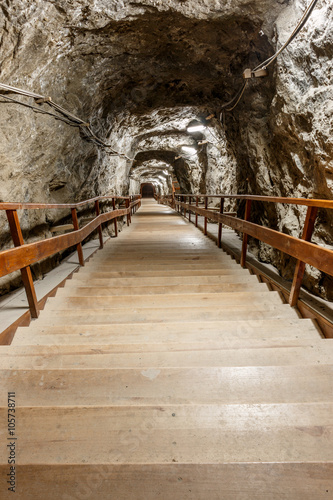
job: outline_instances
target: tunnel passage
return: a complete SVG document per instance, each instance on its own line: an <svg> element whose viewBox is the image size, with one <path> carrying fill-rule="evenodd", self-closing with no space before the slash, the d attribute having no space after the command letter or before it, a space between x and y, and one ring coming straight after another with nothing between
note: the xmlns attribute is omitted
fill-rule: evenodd
<svg viewBox="0 0 333 500"><path fill-rule="evenodd" d="M141 185L141 196L144 198L153 198L155 193L154 187L153 184L149 183L146 183Z"/></svg>
<svg viewBox="0 0 333 500"><path fill-rule="evenodd" d="M1 90L0 155L2 159L0 199L6 201L69 203L108 193L123 195L139 194L141 184L153 182L157 194L168 194L176 181L182 193L235 193L332 199L333 181L330 101L332 97L331 72L332 1L320 0L300 36L295 37L289 49L280 53L265 78L251 78L236 106L227 105L243 85L243 71L261 64L286 42L310 1L235 0L231 2L198 0L159 0L131 1L77 0L41 1L13 0L1 3L2 59L0 83L23 89L27 93L20 96ZM299 233L305 215L296 208L278 208L268 205L262 210L254 210L252 217L262 224L284 231L291 235ZM60 224L63 218L62 210L38 211L31 220L23 212L22 225L26 242L32 237L50 237L50 228ZM253 250L260 260L274 265L285 278L291 279L294 262L281 260L280 253L253 241ZM319 215L314 238L332 245L332 215L324 210ZM331 296L332 282L308 269L307 288L325 297ZM46 113L51 111L49 97L83 122L81 127L59 114L56 119ZM11 245L6 216L0 214L1 249ZM19 277L3 279L0 290L5 291L16 288ZM188 133L188 125L200 122L207 128L199 133ZM48 264L44 262L43 269L36 266L34 277L41 277ZM31 92L46 97L37 103L30 97Z"/></svg>

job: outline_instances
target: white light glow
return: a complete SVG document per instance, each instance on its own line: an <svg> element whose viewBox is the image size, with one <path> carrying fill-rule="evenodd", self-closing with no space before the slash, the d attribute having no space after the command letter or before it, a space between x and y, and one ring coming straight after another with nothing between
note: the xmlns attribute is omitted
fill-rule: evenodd
<svg viewBox="0 0 333 500"><path fill-rule="evenodd" d="M183 151L190 154L194 154L196 153L196 149L192 147L184 146L182 146L182 151Z"/></svg>
<svg viewBox="0 0 333 500"><path fill-rule="evenodd" d="M206 127L203 125L192 125L194 126L190 126L187 128L187 132L192 133L196 132L200 132L204 130L205 130Z"/></svg>

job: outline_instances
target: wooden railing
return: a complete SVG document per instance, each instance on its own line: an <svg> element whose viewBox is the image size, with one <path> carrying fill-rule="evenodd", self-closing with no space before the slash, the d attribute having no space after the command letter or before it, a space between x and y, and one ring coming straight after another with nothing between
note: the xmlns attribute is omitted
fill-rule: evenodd
<svg viewBox="0 0 333 500"><path fill-rule="evenodd" d="M253 195L210 195L176 194L178 195L161 198L160 202L168 204L186 217L186 212L189 212L189 220L191 220L191 213L195 215L195 224L198 225L198 216L204 217L204 234L207 234L207 220L218 222L218 246L221 247L222 231L222 225L226 225L237 231L243 233L243 237L240 262L245 268L248 239L249 235L297 259L289 300L291 306L296 305L298 300L306 263L328 274L333 276L333 251L315 244L311 240L317 214L319 208L333 209L333 201L312 199L259 196ZM297 238L263 226L250 222L251 212L251 204L255 201L293 205L307 206L307 212L301 238ZM228 213L224 212L225 199L245 200L245 211L243 220L234 213ZM208 200L210 199L219 198L219 206L217 210L208 208ZM203 207L198 206L202 199Z"/></svg>
<svg viewBox="0 0 333 500"><path fill-rule="evenodd" d="M117 217L127 216L127 226L131 221L131 216L141 205L141 195L124 197L108 196L99 197L72 204L47 204L25 203L0 203L0 210L6 211L14 246L13 248L0 252L0 278L20 269L27 297L32 318L37 318L39 314L38 304L30 266L35 263L76 245L80 265L84 266L82 243L93 231L98 230L100 245L103 249L102 224L114 219L115 236L118 235ZM65 207L71 211L73 226L72 232L32 243L25 244L19 220L17 210L46 209L60 209ZM77 209L89 204L94 204L95 217L80 230ZM100 212L100 204L103 200L112 202L113 209L104 213ZM116 202L124 204L116 210Z"/></svg>

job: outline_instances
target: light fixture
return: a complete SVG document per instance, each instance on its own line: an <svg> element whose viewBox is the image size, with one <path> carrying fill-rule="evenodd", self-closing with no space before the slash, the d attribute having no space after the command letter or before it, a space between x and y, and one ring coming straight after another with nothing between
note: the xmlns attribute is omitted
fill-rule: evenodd
<svg viewBox="0 0 333 500"><path fill-rule="evenodd" d="M194 154L198 151L193 147L185 146L181 146L183 147L181 148L183 152L191 154Z"/></svg>
<svg viewBox="0 0 333 500"><path fill-rule="evenodd" d="M199 125L191 125L187 127L187 132L190 133L201 132L206 129L205 125L201 124L197 124Z"/></svg>

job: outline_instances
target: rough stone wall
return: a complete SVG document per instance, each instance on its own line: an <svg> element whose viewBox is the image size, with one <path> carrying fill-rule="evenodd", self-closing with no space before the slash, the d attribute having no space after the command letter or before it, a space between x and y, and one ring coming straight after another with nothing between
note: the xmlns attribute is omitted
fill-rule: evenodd
<svg viewBox="0 0 333 500"><path fill-rule="evenodd" d="M268 82L254 84L232 116L227 116L227 135L237 158L238 192L269 195L327 199L333 199L332 169L333 164L332 129L333 122L332 113L332 57L333 53L332 6L330 2L322 0L313 13L308 23L299 36L276 61L271 69ZM262 223L294 236L300 236L305 218L306 209L292 206L257 204L253 209L253 217ZM278 18L274 26L274 41L278 47L286 40L299 20L307 2L291 2ZM295 261L266 245L253 242L252 249L262 261L273 263L285 278L292 279ZM307 266L304 283L307 288L329 299L333 299L333 279ZM313 241L333 247L333 212L328 210L321 210L318 217Z"/></svg>

